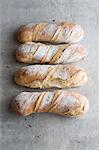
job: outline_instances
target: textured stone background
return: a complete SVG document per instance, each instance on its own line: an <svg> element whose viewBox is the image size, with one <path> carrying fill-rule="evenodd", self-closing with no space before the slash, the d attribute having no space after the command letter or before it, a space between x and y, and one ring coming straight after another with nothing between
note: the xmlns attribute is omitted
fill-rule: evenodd
<svg viewBox="0 0 99 150"><path fill-rule="evenodd" d="M0 0L0 119L0 142L1 144L0 149L3 150L99 150L99 61L98 56L99 58L99 1L97 0L8 0ZM76 119L68 119L60 116L49 114L42 114L32 115L28 117L24 117L18 116L10 111L9 105L14 96L21 91L31 91L27 88L23 88L14 84L13 77L15 70L19 67L24 65L16 62L14 54L16 48L19 43L17 43L15 38L15 34L20 25L31 22L40 22L45 21L52 22L54 18L56 22L62 20L67 20L74 21L82 25L85 31L85 35L84 39L81 43L85 45L88 50L88 56L87 60L77 63L78 66L83 66L86 70L88 74L89 78L88 83L83 87L72 89L71 90L79 92L84 95L88 97L90 104L90 109L88 113L84 117Z"/></svg>

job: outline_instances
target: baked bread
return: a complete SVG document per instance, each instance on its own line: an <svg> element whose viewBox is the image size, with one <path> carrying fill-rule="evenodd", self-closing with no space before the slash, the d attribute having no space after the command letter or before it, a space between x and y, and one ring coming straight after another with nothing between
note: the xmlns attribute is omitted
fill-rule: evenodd
<svg viewBox="0 0 99 150"><path fill-rule="evenodd" d="M50 112L65 116L79 116L87 112L89 107L88 101L87 98L77 93L72 92L60 91L55 91L53 92L23 92L16 96L12 102L11 105L12 110L21 115L25 116L29 115L33 113L48 112Z"/></svg>
<svg viewBox="0 0 99 150"><path fill-rule="evenodd" d="M63 64L75 62L85 58L87 54L86 50L82 45L78 44L74 44L70 45L71 44L52 45L48 45L40 43L28 42L23 44L22 44L17 48L16 53L16 57L19 62L27 63L31 64L33 63L37 63L44 64L42 63L57 64Z"/></svg>
<svg viewBox="0 0 99 150"><path fill-rule="evenodd" d="M56 43L73 43L78 42L83 38L84 34L84 32L81 26L77 24L65 21L64 22L56 23L58 24L52 23L38 23L36 24L32 23L25 25L21 26L18 31L17 35L18 39L18 41L23 43L26 42L37 41L35 42L40 41Z"/></svg>
<svg viewBox="0 0 99 150"><path fill-rule="evenodd" d="M75 87L83 85L87 82L87 76L85 71L84 70L84 69L78 67L62 65L32 65L24 67L23 67L16 71L15 78L15 82L20 85L32 88L50 88L54 87L61 88L66 88Z"/></svg>

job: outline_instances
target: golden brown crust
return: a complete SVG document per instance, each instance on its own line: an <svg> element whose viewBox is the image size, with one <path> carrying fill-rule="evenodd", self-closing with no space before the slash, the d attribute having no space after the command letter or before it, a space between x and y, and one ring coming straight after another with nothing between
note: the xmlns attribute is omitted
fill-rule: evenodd
<svg viewBox="0 0 99 150"><path fill-rule="evenodd" d="M20 28L17 35L18 35L18 41L24 43L24 42L37 41L43 41L57 43L74 43L79 41L83 38L84 34L83 30L80 25L69 22L64 21L64 22L59 23L55 24L47 23L29 24L22 26Z"/></svg>
<svg viewBox="0 0 99 150"><path fill-rule="evenodd" d="M17 35L18 40L21 41L21 38L23 42L32 41L32 33L33 29L29 28L28 29L25 25L20 27L18 32Z"/></svg>
<svg viewBox="0 0 99 150"><path fill-rule="evenodd" d="M61 88L66 88L75 87L83 85L87 82L87 77L86 73L82 68L70 66L62 65L33 65L25 67L24 67L18 70L15 75L15 82L20 85L25 86L32 88L50 88L54 87Z"/></svg>
<svg viewBox="0 0 99 150"><path fill-rule="evenodd" d="M59 25L60 25L64 28L71 29L75 26L75 23L67 21L66 22L64 21L62 22L60 22Z"/></svg>
<svg viewBox="0 0 99 150"><path fill-rule="evenodd" d="M15 112L24 116L30 115L32 113L49 112L50 112L65 116L80 116L84 114L88 111L89 107L89 104L87 98L77 93L72 92L60 91L56 91L52 92L23 92L16 96L12 102L11 105L12 110Z"/></svg>

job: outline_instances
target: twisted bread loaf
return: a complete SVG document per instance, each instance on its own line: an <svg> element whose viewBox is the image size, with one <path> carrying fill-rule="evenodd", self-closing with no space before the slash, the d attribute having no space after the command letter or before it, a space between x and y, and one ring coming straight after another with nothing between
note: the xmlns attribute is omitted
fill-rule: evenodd
<svg viewBox="0 0 99 150"><path fill-rule="evenodd" d="M55 64L59 64L70 63L78 61L83 58L86 57L87 53L85 48L82 46L78 44L74 44L70 45L70 44L52 45L48 45L40 43L28 42L26 43L25 43L18 47L18 49L16 51L16 57L18 61L26 63L31 63L29 64L36 63L44 63Z"/></svg>
<svg viewBox="0 0 99 150"><path fill-rule="evenodd" d="M87 77L86 72L82 69L78 67L69 66L63 65L33 65L29 66L23 67L16 71L15 78L15 82L20 85L25 86L32 88L50 88L54 87L61 88L71 87L75 87L83 85L87 82Z"/></svg>
<svg viewBox="0 0 99 150"><path fill-rule="evenodd" d="M14 100L12 102L11 106L13 111L20 114L24 116L30 115L32 113L49 112L55 113L58 114L65 116L79 116L87 112L89 106L87 98L77 93L71 92L70 93L65 91L55 91L53 92L23 92L16 96Z"/></svg>
<svg viewBox="0 0 99 150"><path fill-rule="evenodd" d="M79 41L83 38L84 34L84 32L80 25L69 22L64 21L66 22L56 23L58 24L48 23L38 23L36 24L32 23L25 25L21 26L19 30L17 35L18 37L19 42L24 42L39 41L43 41L57 43L74 43Z"/></svg>

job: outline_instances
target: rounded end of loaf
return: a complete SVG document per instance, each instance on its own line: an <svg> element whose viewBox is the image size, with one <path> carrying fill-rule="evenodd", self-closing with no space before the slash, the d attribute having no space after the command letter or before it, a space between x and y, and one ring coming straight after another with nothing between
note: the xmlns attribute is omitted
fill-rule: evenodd
<svg viewBox="0 0 99 150"><path fill-rule="evenodd" d="M29 115L31 113L28 114L24 112L26 111L22 111L22 109L17 101L14 99L11 104L11 110L16 113L20 115L25 116Z"/></svg>
<svg viewBox="0 0 99 150"><path fill-rule="evenodd" d="M78 110L80 111L77 112L76 110L76 116L81 116L85 114L85 112L86 114L89 109L89 104L88 99L84 96L77 93L76 92L76 96L80 104L80 106Z"/></svg>
<svg viewBox="0 0 99 150"><path fill-rule="evenodd" d="M19 112L20 108L19 104L14 98L11 103L11 110L16 113L21 115L21 113L20 110Z"/></svg>
<svg viewBox="0 0 99 150"><path fill-rule="evenodd" d="M23 67L17 70L14 77L14 81L19 85L24 86L31 88L41 88L39 87L43 88L42 85L41 83L40 85L40 79L42 81L46 76L43 74L39 74L39 71L36 75L35 73L35 69L38 70L39 70L40 65L34 65L36 66L31 65L29 66ZM42 66L42 70L44 70L43 67ZM46 71L46 68L45 70Z"/></svg>
<svg viewBox="0 0 99 150"><path fill-rule="evenodd" d="M69 81L68 79L68 83L69 85L67 86L72 87L77 87L85 85L87 83L87 79L88 80L86 71L82 68L78 67L70 67L70 71L69 72L71 76Z"/></svg>
<svg viewBox="0 0 99 150"><path fill-rule="evenodd" d="M19 85L23 85L23 87L27 79L27 74L25 70L20 69L18 70L17 70L15 74L14 81ZM28 80L29 80L29 79L28 78Z"/></svg>
<svg viewBox="0 0 99 150"><path fill-rule="evenodd" d="M73 117L79 117L85 114L86 114L89 109L89 104L88 99L84 96L80 94L74 92L70 92L69 94L68 92L67 98L68 100L68 97L71 97L71 100L70 98L68 104L70 103L70 105L68 105L68 106L68 110L63 113L64 116ZM71 108L71 101L73 104ZM74 98L74 102L73 100Z"/></svg>
<svg viewBox="0 0 99 150"><path fill-rule="evenodd" d="M28 58L28 54L26 53L22 53L16 50L16 57L17 61L28 64L31 62L26 60L31 60L30 59L30 55L29 54L29 59Z"/></svg>
<svg viewBox="0 0 99 150"><path fill-rule="evenodd" d="M67 47L67 51L70 51L71 52L70 55L69 59L67 59L67 63L70 63L77 62L87 57L87 51L85 47L80 44L70 44L68 48Z"/></svg>
<svg viewBox="0 0 99 150"><path fill-rule="evenodd" d="M83 96L84 101L83 105L83 109L82 114L88 113L87 112L89 109L89 103L86 97Z"/></svg>
<svg viewBox="0 0 99 150"><path fill-rule="evenodd" d="M33 109L31 104L30 106L31 103L29 103L29 97L30 97L32 93L28 92L22 92L18 94L12 101L11 106L11 110L16 113L20 115L24 116L31 115L29 114L33 113Z"/></svg>
<svg viewBox="0 0 99 150"><path fill-rule="evenodd" d="M33 31L32 33L32 28L28 28L24 25L20 27L17 33L17 37L18 41L22 43L27 42L31 42L32 41L32 37Z"/></svg>
<svg viewBox="0 0 99 150"><path fill-rule="evenodd" d="M79 58L82 59L86 58L87 56L87 51L85 47L79 44L75 44L79 46L78 47L77 51L79 55Z"/></svg>
<svg viewBox="0 0 99 150"><path fill-rule="evenodd" d="M31 44L32 46L33 42L27 42L25 43L20 45L16 50L16 57L17 61L29 64L33 61L33 54L30 52L31 48Z"/></svg>
<svg viewBox="0 0 99 150"><path fill-rule="evenodd" d="M76 43L82 40L84 36L84 31L82 27L78 24L67 21L64 21L59 24L62 26L65 30L65 28L68 29L70 34L69 33L68 38L67 37L65 43Z"/></svg>
<svg viewBox="0 0 99 150"><path fill-rule="evenodd" d="M20 104L16 99L16 98L12 100L11 105L11 110L16 113L20 115L25 116L25 115L22 111L22 107L21 109Z"/></svg>

